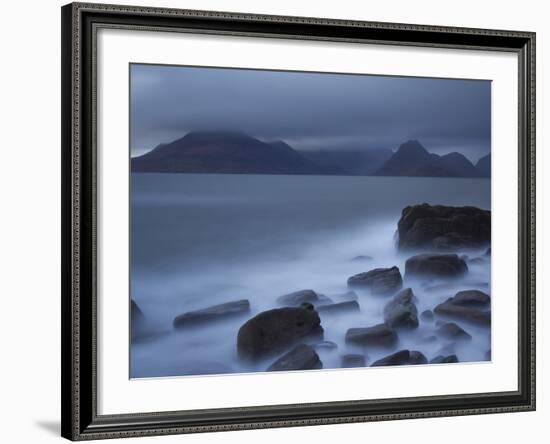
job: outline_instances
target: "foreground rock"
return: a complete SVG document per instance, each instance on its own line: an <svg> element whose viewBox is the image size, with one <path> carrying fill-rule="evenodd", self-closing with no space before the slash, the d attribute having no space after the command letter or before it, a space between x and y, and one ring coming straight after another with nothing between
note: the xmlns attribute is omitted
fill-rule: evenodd
<svg viewBox="0 0 550 444"><path fill-rule="evenodd" d="M403 282L401 274L398 267L394 266L390 268L379 268L368 271L369 272L360 273L350 277L347 282L349 287L366 289L374 294L383 295L392 295L401 289Z"/></svg>
<svg viewBox="0 0 550 444"><path fill-rule="evenodd" d="M257 359L283 351L297 342L307 337L322 339L323 331L318 313L309 306L307 307L289 307L270 310L260 313L246 322L239 330L237 340L237 348L240 357L248 359Z"/></svg>
<svg viewBox="0 0 550 444"><path fill-rule="evenodd" d="M145 336L147 331L146 319L142 311L136 302L131 298L131 341L133 342L137 341Z"/></svg>
<svg viewBox="0 0 550 444"><path fill-rule="evenodd" d="M352 301L348 301L337 303L318 306L317 309L318 313L322 315L342 313L351 312L356 312L360 310L360 307L357 301L353 300Z"/></svg>
<svg viewBox="0 0 550 444"><path fill-rule="evenodd" d="M314 349L310 346L305 344L299 344L292 349L292 350L281 357L270 366L266 371L279 371L302 370L321 369L323 365Z"/></svg>
<svg viewBox="0 0 550 444"><path fill-rule="evenodd" d="M454 322L448 322L450 323L445 323L439 327L436 331L438 335L446 339L468 340L472 340L472 336Z"/></svg>
<svg viewBox="0 0 550 444"><path fill-rule="evenodd" d="M464 260L455 254L421 254L412 257L407 260L405 266L405 276L408 278L450 279L463 277L468 272L468 268Z"/></svg>
<svg viewBox="0 0 550 444"><path fill-rule="evenodd" d="M183 328L201 325L208 322L217 321L248 313L250 310L250 304L248 300L245 299L226 303L212 306L207 308L184 313L176 317L173 322L174 328Z"/></svg>
<svg viewBox="0 0 550 444"><path fill-rule="evenodd" d="M309 303L315 306L319 304L328 304L332 302L331 299L310 289L306 289L290 293L279 297L276 301L278 304L283 306L298 307L305 303Z"/></svg>
<svg viewBox="0 0 550 444"><path fill-rule="evenodd" d="M411 288L407 288L398 293L384 308L384 318L386 325L392 328L417 328L419 324L418 317L418 311L414 302L415 297Z"/></svg>
<svg viewBox="0 0 550 444"><path fill-rule="evenodd" d="M438 205L434 206L425 203L420 205L409 206L403 209L401 217L398 223L398 248L403 249L426 249L433 250L470 249L487 247L491 239L491 212L474 207L455 207Z"/></svg>
<svg viewBox="0 0 550 444"><path fill-rule="evenodd" d="M397 352L376 361L371 366L382 366L405 365L412 365L425 364L428 362L426 357L422 353L418 351L401 350Z"/></svg>
<svg viewBox="0 0 550 444"><path fill-rule="evenodd" d="M363 355L355 354L348 354L343 356L342 357L342 367L345 368L352 368L365 367L366 365L366 360L364 356Z"/></svg>
<svg viewBox="0 0 550 444"><path fill-rule="evenodd" d="M491 325L490 296L478 290L459 291L454 297L448 299L434 308L434 312L441 315L481 325Z"/></svg>
<svg viewBox="0 0 550 444"><path fill-rule="evenodd" d="M439 355L428 362L432 364L453 363L455 363L459 362L458 357L454 354L446 356L440 355Z"/></svg>
<svg viewBox="0 0 550 444"><path fill-rule="evenodd" d="M364 328L352 328L347 331L345 337L346 342L358 345L365 346L392 347L397 343L398 337L396 331L384 324L379 324L372 327Z"/></svg>

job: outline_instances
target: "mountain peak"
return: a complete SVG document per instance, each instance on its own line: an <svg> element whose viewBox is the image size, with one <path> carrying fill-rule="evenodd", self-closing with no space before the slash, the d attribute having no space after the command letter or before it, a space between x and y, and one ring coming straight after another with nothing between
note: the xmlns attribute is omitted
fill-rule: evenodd
<svg viewBox="0 0 550 444"><path fill-rule="evenodd" d="M418 140L410 140L406 142L402 144L401 144L396 153L418 154L420 155L429 154L429 153Z"/></svg>

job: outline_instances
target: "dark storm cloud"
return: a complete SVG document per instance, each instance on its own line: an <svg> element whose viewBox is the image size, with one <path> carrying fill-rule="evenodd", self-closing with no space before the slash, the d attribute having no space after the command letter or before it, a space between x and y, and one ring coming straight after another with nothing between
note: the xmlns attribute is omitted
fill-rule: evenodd
<svg viewBox="0 0 550 444"><path fill-rule="evenodd" d="M454 80L356 75L326 74L230 69L131 65L131 143L133 156L148 151L160 143L169 142L191 131L208 130L224 130L239 131L264 140L283 139L297 149L367 149L384 147L394 149L408 139L419 139L429 151L440 153L460 151L474 161L490 151L490 81Z"/></svg>

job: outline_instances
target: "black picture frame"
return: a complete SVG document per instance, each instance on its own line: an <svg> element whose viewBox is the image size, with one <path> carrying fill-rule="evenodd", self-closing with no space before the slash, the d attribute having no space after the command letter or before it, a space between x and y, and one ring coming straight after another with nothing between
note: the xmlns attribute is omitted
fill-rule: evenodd
<svg viewBox="0 0 550 444"><path fill-rule="evenodd" d="M62 7L62 98L62 381L62 437L77 440L311 425L523 411L535 410L535 33L526 32L294 17L78 3L72 3ZM517 55L519 68L519 132L518 147L519 169L519 234L519 268L518 391L378 400L351 401L185 411L155 412L101 416L97 414L96 347L96 219L95 52L96 30L101 27L197 32L278 38L303 39L513 52Z"/></svg>

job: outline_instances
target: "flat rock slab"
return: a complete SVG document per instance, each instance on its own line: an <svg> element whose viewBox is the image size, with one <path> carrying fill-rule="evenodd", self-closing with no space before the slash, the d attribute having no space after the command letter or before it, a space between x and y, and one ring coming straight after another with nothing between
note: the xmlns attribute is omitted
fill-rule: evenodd
<svg viewBox="0 0 550 444"><path fill-rule="evenodd" d="M403 282L399 268L395 266L388 268L377 268L364 273L360 273L350 277L347 282L349 287L369 290L371 293L379 295L393 295L402 288Z"/></svg>
<svg viewBox="0 0 550 444"><path fill-rule="evenodd" d="M472 292L467 295L462 296L457 299L451 298L440 304L435 307L434 311L436 314L484 326L489 326L491 323L491 311L483 307L490 304L490 301L485 304L481 304L480 301L485 300L483 296L476 295L475 298L471 298ZM479 292L483 295L485 293ZM463 292L459 292L458 295Z"/></svg>
<svg viewBox="0 0 550 444"><path fill-rule="evenodd" d="M491 242L491 211L473 207L458 207L424 204L409 206L403 209L401 217L398 223L398 248L405 249L449 250L464 249L472 249L485 247Z"/></svg>
<svg viewBox="0 0 550 444"><path fill-rule="evenodd" d="M415 301L415 295L410 287L399 292L383 309L385 324L392 328L417 328L419 324L418 317L418 311L414 301Z"/></svg>
<svg viewBox="0 0 550 444"><path fill-rule="evenodd" d="M469 271L465 261L456 254L421 254L412 257L407 260L405 266L405 278L451 279L462 277Z"/></svg>
<svg viewBox="0 0 550 444"><path fill-rule="evenodd" d="M390 347L396 345L398 338L398 336L394 329L390 328L385 324L379 324L374 326L366 328L352 328L347 331L345 337L345 341L349 343L364 346Z"/></svg>
<svg viewBox="0 0 550 444"><path fill-rule="evenodd" d="M481 291L477 290L467 290L463 291L459 291L451 300L453 304L462 306L477 307L486 307L490 305L491 299L489 295Z"/></svg>
<svg viewBox="0 0 550 444"><path fill-rule="evenodd" d="M297 342L305 338L312 338L322 339L323 331L318 313L313 309L301 307L287 307L265 311L260 313L243 324L239 330L237 338L237 347L240 358L257 359L275 354L283 351Z"/></svg>
<svg viewBox="0 0 550 444"><path fill-rule="evenodd" d="M331 299L310 289L305 289L307 290L302 290L283 295L276 299L277 304L283 306L298 307L305 303L309 303L315 306L322 304L327 304L332 303Z"/></svg>
<svg viewBox="0 0 550 444"><path fill-rule="evenodd" d="M357 301L353 300L352 301L348 301L337 303L325 305L318 306L317 309L318 313L322 315L343 313L350 312L355 312L360 311L360 307Z"/></svg>
<svg viewBox="0 0 550 444"><path fill-rule="evenodd" d="M402 350L375 361L371 366L383 366L406 365L412 365L425 364L428 362L426 357L419 351Z"/></svg>
<svg viewBox="0 0 550 444"><path fill-rule="evenodd" d="M300 344L296 346L289 352L285 354L268 367L267 371L281 371L302 370L321 369L323 366L318 355L311 346L304 344Z"/></svg>
<svg viewBox="0 0 550 444"><path fill-rule="evenodd" d="M200 325L213 321L217 321L244 314L250 312L250 304L247 299L240 300L216 305L202 309L184 313L176 317L173 322L173 326L178 329Z"/></svg>

